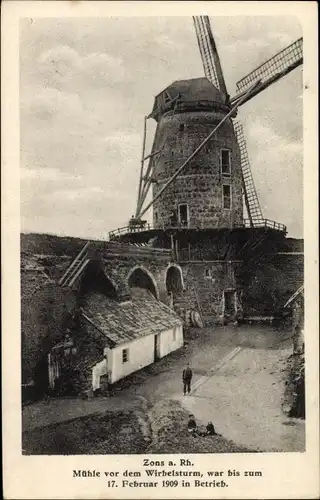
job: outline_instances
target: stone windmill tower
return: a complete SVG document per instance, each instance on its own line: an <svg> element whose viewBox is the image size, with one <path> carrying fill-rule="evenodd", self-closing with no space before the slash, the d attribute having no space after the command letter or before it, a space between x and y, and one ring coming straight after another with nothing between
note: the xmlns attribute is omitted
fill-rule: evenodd
<svg viewBox="0 0 320 500"><path fill-rule="evenodd" d="M242 177L240 153L231 118L223 123L216 133L190 162L176 179L153 204L153 217L154 227L161 228L175 221L183 227L213 228L226 227L231 228L243 225ZM199 78L191 80L175 82L157 97L151 115L157 122L157 127L153 149L159 150L166 136L165 144L153 170L153 197L155 198L161 187L198 146L230 111L224 95L206 78ZM166 96L173 101L171 107L163 109L161 104ZM178 94L180 99L173 100Z"/></svg>
<svg viewBox="0 0 320 500"><path fill-rule="evenodd" d="M117 239L138 245L153 244L159 247L172 248L175 260L181 265L186 282L190 279L189 307L196 304L201 311L200 296L205 317L216 316L228 310L237 311L237 293L241 287L246 273L259 260L261 253L269 251L275 243L286 236L286 227L281 223L264 219L256 192L241 124L235 121L238 108L303 63L302 37L237 82L237 94L233 98L228 94L217 49L207 16L193 18L204 71L206 77L175 81L156 96L151 113L145 120L141 166L135 217L131 219L128 226L111 232L110 239ZM147 121L152 117L157 123L151 154L146 155L145 150ZM143 215L153 207L153 224L149 225L143 219ZM152 189L152 200L146 205L146 197Z"/></svg>

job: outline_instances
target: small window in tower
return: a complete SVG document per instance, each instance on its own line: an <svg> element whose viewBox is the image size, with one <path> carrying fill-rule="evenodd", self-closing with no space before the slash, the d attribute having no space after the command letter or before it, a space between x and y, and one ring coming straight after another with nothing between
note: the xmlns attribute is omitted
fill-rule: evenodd
<svg viewBox="0 0 320 500"><path fill-rule="evenodd" d="M227 185L223 185L223 209L231 209L231 186Z"/></svg>
<svg viewBox="0 0 320 500"><path fill-rule="evenodd" d="M179 127L179 131L182 132L184 131L185 125L184 124L180 124Z"/></svg>
<svg viewBox="0 0 320 500"><path fill-rule="evenodd" d="M231 154L230 150L226 149L221 149L220 152L220 159L221 171L222 175L229 176L231 175Z"/></svg>
<svg viewBox="0 0 320 500"><path fill-rule="evenodd" d="M205 278L210 279L211 279L212 276L211 269L205 269Z"/></svg>
<svg viewBox="0 0 320 500"><path fill-rule="evenodd" d="M186 204L180 204L178 208L179 224L180 222L181 226L188 227L189 223L189 214L188 205Z"/></svg>
<svg viewBox="0 0 320 500"><path fill-rule="evenodd" d="M155 222L158 222L158 212L155 212L154 214L155 218Z"/></svg>

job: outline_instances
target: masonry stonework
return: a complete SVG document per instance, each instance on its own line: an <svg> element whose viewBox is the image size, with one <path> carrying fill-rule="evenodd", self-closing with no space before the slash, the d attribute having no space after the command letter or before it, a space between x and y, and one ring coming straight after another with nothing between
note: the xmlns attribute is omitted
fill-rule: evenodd
<svg viewBox="0 0 320 500"><path fill-rule="evenodd" d="M185 320L187 312L191 310L198 311L200 306L206 324L213 324L222 322L223 310L223 295L225 290L229 290L236 291L237 287L235 280L234 266L238 264L230 262L189 262L181 264L185 286L185 291L176 298L176 309Z"/></svg>
<svg viewBox="0 0 320 500"><path fill-rule="evenodd" d="M189 163L173 183L154 204L153 209L154 226L160 228L169 223L173 213L178 214L179 204L188 204L189 226L203 228L233 227L243 224L242 182L241 173L240 154L231 119L229 119L219 128L213 137ZM154 162L153 176L154 180L153 189L153 197L157 194L162 187L226 115L227 111L217 90L212 85L205 101L191 100L189 88L187 94L187 98L183 99L176 107L157 116L158 123L153 147L153 151L161 150L161 155ZM230 159L230 172L223 173L221 167L221 153L223 149L229 151ZM231 186L231 208L223 208L223 185ZM190 79L187 83L191 90L195 81Z"/></svg>

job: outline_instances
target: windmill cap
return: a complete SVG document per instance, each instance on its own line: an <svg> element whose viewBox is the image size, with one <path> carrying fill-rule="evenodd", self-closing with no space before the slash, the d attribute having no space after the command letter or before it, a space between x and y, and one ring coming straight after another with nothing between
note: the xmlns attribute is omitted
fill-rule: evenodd
<svg viewBox="0 0 320 500"><path fill-rule="evenodd" d="M223 94L205 77L186 80L180 80L173 82L170 86L165 89L168 93L173 94L173 98L178 92L182 99L190 102L195 101L201 100L206 101L218 102L223 104L225 101Z"/></svg>
<svg viewBox="0 0 320 500"><path fill-rule="evenodd" d="M179 94L179 99L184 102L189 103L195 103L200 101L205 102L216 103L220 105L224 105L226 100L224 94L219 90L205 77L185 80L177 80L160 92L156 97L151 115L155 114L162 108L165 103L175 99Z"/></svg>

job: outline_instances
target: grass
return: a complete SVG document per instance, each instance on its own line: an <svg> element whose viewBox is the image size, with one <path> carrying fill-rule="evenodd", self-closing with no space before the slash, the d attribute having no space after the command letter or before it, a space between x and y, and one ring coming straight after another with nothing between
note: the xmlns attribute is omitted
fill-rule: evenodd
<svg viewBox="0 0 320 500"><path fill-rule="evenodd" d="M22 439L24 453L30 455L124 454L187 453L221 453L250 452L253 451L239 446L221 436L193 437L188 434L186 426L188 414L177 401L168 400L158 402L147 411L142 405L137 405L129 411L107 412L96 414L38 428L23 433Z"/></svg>
<svg viewBox="0 0 320 500"><path fill-rule="evenodd" d="M58 424L54 424L23 433L22 440L24 453L30 455L66 455L89 454L122 454L131 453L136 454L145 452L146 448L150 441L150 432L148 436L140 424L141 415L138 410L127 412L108 412L101 414L97 414L66 421Z"/></svg>

